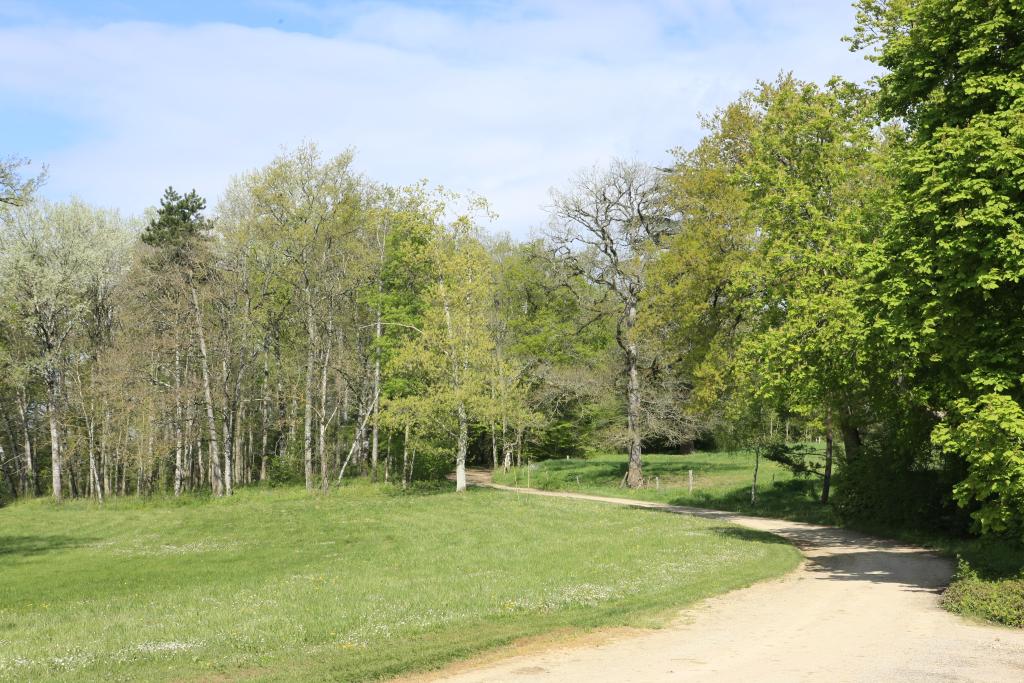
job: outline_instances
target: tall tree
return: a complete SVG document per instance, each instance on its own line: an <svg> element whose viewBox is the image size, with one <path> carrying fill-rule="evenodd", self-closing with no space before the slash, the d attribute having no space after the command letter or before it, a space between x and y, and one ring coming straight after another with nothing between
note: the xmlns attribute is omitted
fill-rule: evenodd
<svg viewBox="0 0 1024 683"><path fill-rule="evenodd" d="M193 314L194 331L198 344L208 438L209 457L212 470L212 488L215 495L230 494L230 484L226 485L222 468L213 397L211 365L199 288L200 282L210 274L205 262L208 257L204 248L211 225L202 213L207 203L193 190L183 196L169 186L163 196L156 216L150 221L140 238L144 243L157 249L161 257L157 267L167 267L171 277L182 277Z"/></svg>
<svg viewBox="0 0 1024 683"><path fill-rule="evenodd" d="M97 342L88 333L95 315L124 260L122 252L126 244L124 227L118 214L92 208L78 201L65 204L35 203L16 209L2 225L0 236L0 288L10 307L5 310L16 317L13 321L31 341L33 352L30 367L41 376L46 390L46 410L49 429L52 493L55 500L62 501L64 485L65 410L69 397L67 378L70 372L75 374L92 353L89 345Z"/></svg>
<svg viewBox="0 0 1024 683"><path fill-rule="evenodd" d="M492 297L488 255L476 234L477 229L469 215L462 215L448 225L435 225L422 255L429 259L431 282L426 294L421 324L396 352L393 362L397 370L415 379L418 390L390 403L390 410L409 415L427 429L454 443L457 491L465 490L470 424L476 421L486 421L491 412L491 395L488 383L493 356L494 342L489 329L489 307ZM432 219L440 218L444 206L439 206Z"/></svg>
<svg viewBox="0 0 1024 683"><path fill-rule="evenodd" d="M967 460L969 475L955 490L961 504L977 506L974 516L982 531L1024 530L1024 442L1024 307L1024 96L1024 2L1018 0L860 0L854 49L870 49L870 58L887 70L878 80L880 114L906 128L905 139L893 148L891 174L899 185L888 208L891 217L869 257L873 284L872 312L891 353L905 360L904 374L920 393L921 400L941 421L934 436L938 447Z"/></svg>
<svg viewBox="0 0 1024 683"><path fill-rule="evenodd" d="M655 168L634 162L615 161L606 169L594 169L579 174L566 191L552 191L551 220L547 241L552 252L565 266L569 277L578 278L599 290L601 303L611 300L617 310L612 314L616 322L615 338L622 354L627 411L627 435L629 458L626 482L631 488L642 485L642 449L640 356L637 323L646 290L649 267L675 227L664 200L663 178Z"/></svg>

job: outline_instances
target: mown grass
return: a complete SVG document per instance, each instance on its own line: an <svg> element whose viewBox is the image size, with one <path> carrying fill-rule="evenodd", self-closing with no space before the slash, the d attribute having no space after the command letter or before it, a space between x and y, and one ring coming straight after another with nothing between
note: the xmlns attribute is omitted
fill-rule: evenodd
<svg viewBox="0 0 1024 683"><path fill-rule="evenodd" d="M636 489L619 487L628 463L624 455L605 455L586 460L549 460L494 476L496 482L511 485L527 485L552 490L574 490L588 493L703 507L829 525L844 525L832 508L819 502L820 483L795 477L781 465L761 459L757 503L752 505L750 499L753 465L753 453L740 451L678 455L644 455L645 488ZM1024 627L1024 547L1020 542L999 538L957 538L898 527L867 527L853 523L855 529L925 546L958 558L960 569L941 601L945 608L958 614L1015 627ZM689 492L688 471L694 470L694 490Z"/></svg>
<svg viewBox="0 0 1024 683"><path fill-rule="evenodd" d="M13 681L362 680L425 669L521 638L558 629L582 630L609 625L654 625L675 607L791 570L800 559L795 549L773 537L705 520L569 500L551 500L479 490L465 494L401 495L390 489L356 484L321 499L296 489L244 490L229 500L115 500L102 507L75 500L58 507L39 500L0 509L0 679Z"/></svg>
<svg viewBox="0 0 1024 683"><path fill-rule="evenodd" d="M601 455L585 460L550 460L495 474L495 482L510 485L527 485L548 490L578 490L590 493L701 507L825 524L835 523L831 507L819 503L820 485L818 481L794 477L790 471L773 462L760 459L756 504L751 504L750 496L754 463L754 453L743 451L730 452L700 452L684 455L649 454L644 456L645 487L638 489L628 489L621 486L627 465L625 456L618 454ZM689 473L692 469L694 476L693 491L689 490Z"/></svg>

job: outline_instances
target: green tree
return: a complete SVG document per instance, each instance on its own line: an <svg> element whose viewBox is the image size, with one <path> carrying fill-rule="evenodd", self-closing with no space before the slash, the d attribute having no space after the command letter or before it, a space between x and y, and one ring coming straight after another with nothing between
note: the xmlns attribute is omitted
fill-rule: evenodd
<svg viewBox="0 0 1024 683"><path fill-rule="evenodd" d="M469 442L469 427L472 422L487 423L495 412L490 388L495 346L489 323L493 284L489 274L490 258L476 234L477 228L469 215L462 215L447 225L438 225L422 256L429 259L432 281L426 293L421 324L396 352L393 362L397 370L413 377L416 391L390 403L389 410L404 413L407 424L413 420L448 443L455 442L456 490L463 491L466 487L466 464Z"/></svg>
<svg viewBox="0 0 1024 683"><path fill-rule="evenodd" d="M878 79L880 114L903 125L906 137L893 149L890 172L898 186L887 209L891 217L869 257L878 333L904 361L904 370L923 402L941 422L935 435L936 444L965 458L971 473L956 491L961 504L982 506L975 515L983 531L1024 527L1024 509L1011 501L1019 500L1024 483L1015 472L1024 450L1020 437L1024 386L1024 71L1024 3L1019 0L863 0L858 3L858 25L852 41L855 49L871 49L870 57L887 71ZM1001 456L993 458L989 447L997 442Z"/></svg>
<svg viewBox="0 0 1024 683"><path fill-rule="evenodd" d="M161 200L159 208L141 235L142 242L156 249L159 256L156 267L167 272L171 278L182 278L191 304L195 335L198 342L210 461L212 470L211 485L215 495L231 494L230 470L225 474L222 467L213 396L211 365L199 288L200 281L208 276L206 242L212 226L202 213L206 206L205 201L193 190L183 196L169 186ZM223 465L230 468L230 460Z"/></svg>
<svg viewBox="0 0 1024 683"><path fill-rule="evenodd" d="M94 352L95 339L89 333L122 267L126 245L126 227L116 213L95 209L77 200L64 204L37 202L16 209L0 226L0 291L8 305L0 312L12 316L8 324L18 327L30 344L31 356L24 359L25 367L41 376L46 390L46 412L49 429L52 493L57 502L62 500L64 483L64 457L67 441L65 414L69 400L68 375L76 373Z"/></svg>
<svg viewBox="0 0 1024 683"><path fill-rule="evenodd" d="M29 201L35 192L45 179L45 168L38 176L24 180L19 170L30 163L27 159L12 156L0 161L0 211L23 205Z"/></svg>
<svg viewBox="0 0 1024 683"><path fill-rule="evenodd" d="M583 281L598 294L599 300L616 324L615 340L621 351L623 376L625 380L626 428L625 441L630 456L625 483L632 488L642 486L642 449L643 435L642 414L641 341L637 324L647 287L650 266L675 227L664 202L664 189L661 174L652 167L633 162L615 161L606 169L594 169L579 174L567 191L552 191L551 223L547 238L551 251L563 264L567 287L575 280ZM582 291L582 296L589 296L592 291Z"/></svg>

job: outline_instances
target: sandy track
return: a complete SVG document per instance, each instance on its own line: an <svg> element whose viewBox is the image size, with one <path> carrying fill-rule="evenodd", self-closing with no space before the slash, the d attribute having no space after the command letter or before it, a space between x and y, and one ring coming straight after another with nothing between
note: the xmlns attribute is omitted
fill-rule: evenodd
<svg viewBox="0 0 1024 683"><path fill-rule="evenodd" d="M520 489L522 493L589 500L656 509L722 520L783 536L801 549L808 561L781 580L768 581L707 600L682 612L667 628L618 637L595 644L590 639L488 663L460 665L429 678L456 682L535 681L586 682L701 681L1024 681L1024 632L971 622L946 612L938 606L938 595L952 576L952 562L925 550L831 527L596 496ZM474 484L490 485L488 475L475 472Z"/></svg>

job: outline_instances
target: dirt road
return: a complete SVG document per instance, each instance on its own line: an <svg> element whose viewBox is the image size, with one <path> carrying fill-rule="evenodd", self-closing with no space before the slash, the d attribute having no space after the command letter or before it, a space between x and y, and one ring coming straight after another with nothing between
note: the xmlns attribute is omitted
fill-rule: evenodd
<svg viewBox="0 0 1024 683"><path fill-rule="evenodd" d="M578 494L529 491L533 495L557 496L663 509L669 512L719 519L782 536L797 545L808 559L799 569L780 580L768 581L705 601L684 611L666 628L620 637L595 645L592 638L487 663L462 663L429 678L463 683L506 681L612 682L691 681L1024 681L1024 632L971 622L946 612L938 606L939 594L952 575L952 562L923 550L837 528ZM489 485L486 475L477 473L474 478L479 485Z"/></svg>

